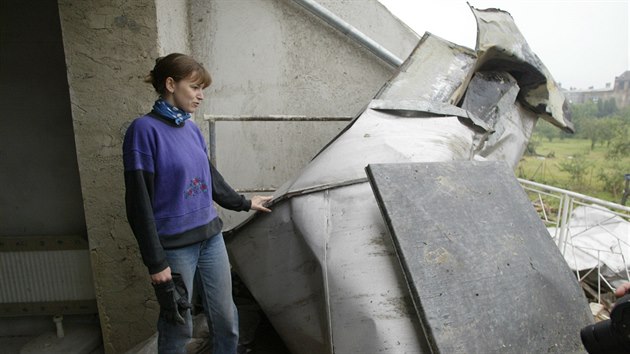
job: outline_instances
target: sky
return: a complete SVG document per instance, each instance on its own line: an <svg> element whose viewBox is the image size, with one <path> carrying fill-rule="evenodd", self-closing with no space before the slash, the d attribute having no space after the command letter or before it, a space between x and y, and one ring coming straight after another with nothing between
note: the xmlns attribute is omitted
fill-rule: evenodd
<svg viewBox="0 0 630 354"><path fill-rule="evenodd" d="M629 23L630 11L629 0L469 0L470 4L478 9L499 8L510 13L530 47L547 67L554 79L566 89L605 88L606 83L613 84L615 77L630 69L630 34ZM452 42L474 49L476 38L476 21L465 0L378 0L395 15L421 36L427 31Z"/></svg>

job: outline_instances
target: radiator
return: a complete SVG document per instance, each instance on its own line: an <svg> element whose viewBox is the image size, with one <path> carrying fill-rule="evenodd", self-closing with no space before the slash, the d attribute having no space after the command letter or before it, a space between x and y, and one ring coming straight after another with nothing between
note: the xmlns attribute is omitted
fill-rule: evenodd
<svg viewBox="0 0 630 354"><path fill-rule="evenodd" d="M80 249L67 240L60 241L60 238L47 238L48 242L42 242L30 237L12 238L7 242L8 238L2 237L0 241L0 315L7 315L57 313L77 313L96 312L96 306L89 252L86 245ZM44 250L42 249L59 248L62 249ZM63 249L64 241L66 248L76 249ZM54 241L55 248L51 246Z"/></svg>

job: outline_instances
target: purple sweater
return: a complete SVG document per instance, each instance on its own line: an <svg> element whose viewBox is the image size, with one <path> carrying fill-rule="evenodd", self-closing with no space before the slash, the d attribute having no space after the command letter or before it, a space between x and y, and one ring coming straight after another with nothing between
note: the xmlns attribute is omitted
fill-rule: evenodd
<svg viewBox="0 0 630 354"><path fill-rule="evenodd" d="M205 240L221 231L222 224L213 203L213 198L221 205L233 210L249 210L251 204L245 198L233 191L209 162L203 136L196 125L191 120L179 126L152 113L135 119L127 131L123 145L123 158L125 174L127 216L138 242L143 259L151 274L157 273L168 266L164 256L163 248L177 248Z"/></svg>

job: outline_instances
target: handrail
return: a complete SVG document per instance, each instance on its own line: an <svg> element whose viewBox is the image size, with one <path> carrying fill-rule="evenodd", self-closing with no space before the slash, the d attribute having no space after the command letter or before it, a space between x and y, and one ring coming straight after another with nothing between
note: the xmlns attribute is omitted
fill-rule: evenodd
<svg viewBox="0 0 630 354"><path fill-rule="evenodd" d="M390 65L396 68L402 65L403 61L395 55L350 24L346 22L330 11L313 0L293 0L297 3L326 22L334 28L340 31L366 48Z"/></svg>
<svg viewBox="0 0 630 354"><path fill-rule="evenodd" d="M582 194L552 186L546 185L539 183L519 178L518 180L522 184L545 189L552 192L562 193L574 198L578 198L583 200L589 202L611 208L620 210L625 211L630 213L630 207L615 203L606 201L596 198Z"/></svg>
<svg viewBox="0 0 630 354"><path fill-rule="evenodd" d="M567 261L567 247L570 247L573 251L578 250L588 254L596 260L596 267L580 274L580 269L575 270L578 281L582 282L585 278L595 271L597 272L597 300L601 303L602 286L605 285L609 290L613 290L613 286L607 278L601 272L606 266L602 258L604 253L614 257L619 257L625 266L625 273L623 277L630 282L630 272L626 259L629 255L622 252L624 248L622 244L629 246L625 240L607 230L602 223L595 223L591 225L581 225L577 227L578 231L572 235L571 222L574 206L578 205L584 206L602 211L610 215L609 221L617 216L630 221L630 207L610 202L589 196L555 187L522 179L518 179L525 192L536 193L535 200L541 207L541 218L545 224L555 228L555 234L551 234L560 251ZM611 235L617 238L620 251L596 249L574 244L571 236L577 236L594 227L602 227ZM547 198L556 198L559 203L555 221L547 210L543 196Z"/></svg>

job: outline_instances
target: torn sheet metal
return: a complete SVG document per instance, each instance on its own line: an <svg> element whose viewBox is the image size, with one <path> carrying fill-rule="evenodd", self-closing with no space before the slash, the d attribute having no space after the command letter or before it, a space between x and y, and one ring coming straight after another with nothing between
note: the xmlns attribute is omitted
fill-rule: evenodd
<svg viewBox="0 0 630 354"><path fill-rule="evenodd" d="M492 127L492 132L478 136L478 141L475 145L475 159L500 160L508 162L515 169L521 157L527 148L527 144L536 124L538 115L524 108L517 99L519 88L518 83L510 73L489 71L475 73L469 85L461 107L483 122Z"/></svg>
<svg viewBox="0 0 630 354"><path fill-rule="evenodd" d="M508 165L501 161L452 161L446 162L384 164L369 165L366 170L410 289L418 317L426 330L428 342L433 353L573 353L582 351L582 344L576 334L593 320L581 288L521 187Z"/></svg>
<svg viewBox="0 0 630 354"><path fill-rule="evenodd" d="M329 144L292 180L288 181L275 192L271 214L257 214L227 234L226 239L233 266L261 306L289 349L294 353L429 353L427 341L416 315L395 253L364 170L365 166L376 163L421 162L462 160L505 160L511 168L515 168L534 127L537 117L555 102L553 94L547 94L548 101L523 101L520 94L513 96L516 88L532 86L530 81L520 82L523 77L547 77L543 69L535 60L535 55L505 56L502 49L487 40L511 41L523 48L528 47L506 13L498 10L474 11L480 22L491 16L497 19L497 26L479 25L479 53L446 41L430 34L425 34L416 48L390 81L386 83L366 109L336 138ZM498 81L479 79L479 84L508 88L483 103L483 108L474 100L464 108L471 80L477 75L502 78ZM549 109L558 126L569 127L561 111ZM513 68L531 71L530 75L509 76ZM501 66L493 65L493 56L500 57ZM489 120L482 112L497 112ZM526 97L533 97L531 89Z"/></svg>
<svg viewBox="0 0 630 354"><path fill-rule="evenodd" d="M476 51L479 58L476 69L478 71L505 71L518 78L521 89L522 103L528 106L528 109L541 115L541 117L558 127L570 132L574 132L573 124L569 119L568 104L559 87L547 69L538 57L531 49L517 27L509 13L493 9L481 10L471 7L477 22L478 32L476 44Z"/></svg>

